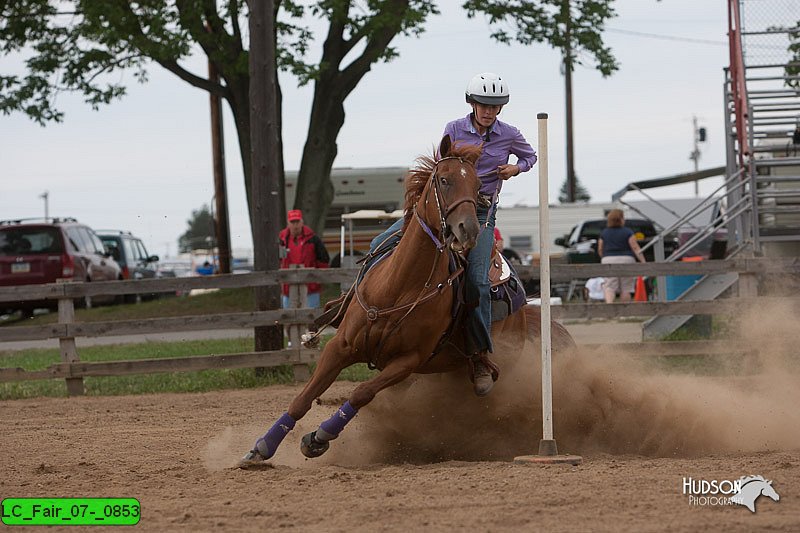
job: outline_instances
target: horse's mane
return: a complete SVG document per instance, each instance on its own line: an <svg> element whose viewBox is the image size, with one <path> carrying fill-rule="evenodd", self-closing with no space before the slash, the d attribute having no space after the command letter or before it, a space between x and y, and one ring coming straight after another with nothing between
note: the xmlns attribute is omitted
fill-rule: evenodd
<svg viewBox="0 0 800 533"><path fill-rule="evenodd" d="M405 182L404 228L407 226L413 214L413 209L421 195L423 190L440 158L433 149L434 155L430 156L420 156L415 161L415 166L409 170ZM482 150L482 146L469 144L461 142L456 142L451 147L446 157L457 157L474 162L476 162L480 155Z"/></svg>
<svg viewBox="0 0 800 533"><path fill-rule="evenodd" d="M752 476L741 477L739 481L742 487L750 482L755 481L757 481L770 482L761 475L750 475Z"/></svg>

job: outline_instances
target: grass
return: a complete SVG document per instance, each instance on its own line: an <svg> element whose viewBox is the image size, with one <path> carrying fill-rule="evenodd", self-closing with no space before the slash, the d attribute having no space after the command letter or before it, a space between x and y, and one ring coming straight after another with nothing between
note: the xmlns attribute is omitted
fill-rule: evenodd
<svg viewBox="0 0 800 533"><path fill-rule="evenodd" d="M84 379L86 394L95 396L173 392L195 392L256 387L293 383L292 367L288 366L274 367L258 375L253 369L229 369L166 373L111 377L88 377ZM141 319L146 318L211 314L250 311L254 308L253 289L225 289L188 298L166 298L134 305L109 306L76 311L76 320L82 322ZM149 342L137 344L80 347L79 354L82 361L107 361L149 359L249 352L253 351L253 340L248 338L171 342ZM28 398L44 396L66 397L66 386L63 379L42 380L0 383L0 400ZM59 349L0 350L0 366L7 368L19 367L28 370L41 370L61 361ZM355 365L341 372L339 380L364 381L376 373L363 365ZM1 327L12 327L16 325L37 325L57 322L57 313L50 313L22 321L10 321ZM323 293L323 301L339 295L338 285L333 285ZM322 346L329 339L323 337Z"/></svg>
<svg viewBox="0 0 800 533"><path fill-rule="evenodd" d="M112 377L84 377L86 394L95 396L176 392L201 392L230 389L249 388L293 383L292 366L286 365L267 369L264 373L257 373L252 369L229 369L163 373ZM248 338L236 338L174 342L155 342L136 344L84 347L80 351L81 361L107 361L149 359L248 352L253 350L252 340ZM63 379L28 381L0 383L0 400L28 398L44 396L55 397L66 397L66 387ZM60 355L58 349L30 349L26 350L0 352L3 367L19 367L28 370L40 370L60 361ZM342 372L338 380L363 381L376 374L364 365L355 365Z"/></svg>
<svg viewBox="0 0 800 533"><path fill-rule="evenodd" d="M163 298L136 304L130 304L96 307L89 309L75 309L75 318L76 322L92 322L116 320L130 320L160 317L191 316L198 315L252 311L254 307L253 289L249 288L225 289L190 297ZM40 325L58 322L58 313L53 312L39 315L25 320L7 321L2 327L11 327L21 325Z"/></svg>

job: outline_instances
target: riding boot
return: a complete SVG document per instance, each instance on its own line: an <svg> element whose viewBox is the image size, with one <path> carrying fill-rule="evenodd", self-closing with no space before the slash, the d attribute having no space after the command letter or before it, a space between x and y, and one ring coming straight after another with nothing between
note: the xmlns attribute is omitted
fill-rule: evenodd
<svg viewBox="0 0 800 533"><path fill-rule="evenodd" d="M474 391L477 396L485 396L489 394L493 387L494 383L498 378L499 374L499 368L489 360L487 352L482 352L472 356L470 359L471 379L473 382Z"/></svg>

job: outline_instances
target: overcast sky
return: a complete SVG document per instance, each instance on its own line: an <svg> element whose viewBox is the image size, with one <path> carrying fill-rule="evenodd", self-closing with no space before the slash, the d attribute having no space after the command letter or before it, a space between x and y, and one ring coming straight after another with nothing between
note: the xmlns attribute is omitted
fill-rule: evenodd
<svg viewBox="0 0 800 533"><path fill-rule="evenodd" d="M213 201L208 94L190 86L155 65L148 84L140 85L127 73L129 96L96 112L75 97L62 94L58 101L66 115L63 123L40 127L22 115L0 116L0 218L44 216L44 201L39 195L48 190L50 216L73 216L97 229L108 228L128 230L143 238L151 253L175 256L178 236L185 231L191 212ZM621 66L609 79L588 67L578 67L573 77L575 171L595 202L609 202L612 193L634 180L660 177L693 170L689 155L693 147L693 115L708 130L708 141L701 145L700 169L724 164L723 69L728 64L726 2L718 0L619 0L605 36ZM430 20L422 37L395 39L400 58L374 67L346 102L346 122L338 138L339 152L335 167L409 166L418 155L428 153L443 131L445 123L469 112L462 95L468 80L479 71L499 72L508 82L512 98L499 118L518 126L535 148L537 144L536 113L549 113L550 202L554 202L565 175L564 83L558 53L545 45L509 46L493 43L485 19L467 19L456 0L441 1L442 14ZM297 169L306 135L312 93L310 87L298 88L294 77L282 75L284 136L286 170ZM226 107L226 155L232 246L240 249L252 247L236 135ZM537 171L532 171L513 178L502 191L501 205L538 204ZM667 188L655 194L664 198L692 196L693 186ZM18 66L19 58L0 58L0 73ZM186 64L195 72L205 76L205 63L200 57ZM705 180L700 192L710 192L719 181Z"/></svg>

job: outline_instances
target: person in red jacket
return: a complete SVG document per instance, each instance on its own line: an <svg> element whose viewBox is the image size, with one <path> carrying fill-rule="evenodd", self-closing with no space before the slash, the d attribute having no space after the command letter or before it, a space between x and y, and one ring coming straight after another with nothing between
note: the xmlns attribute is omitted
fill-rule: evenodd
<svg viewBox="0 0 800 533"><path fill-rule="evenodd" d="M302 210L289 210L287 217L288 225L279 234L283 255L281 262L281 268L287 268L291 265L301 265L311 268L329 268L329 255L321 239L309 227L304 225ZM307 288L307 306L311 308L318 308L320 304L321 285L317 283L308 283ZM282 302L283 308L289 308L289 285L284 284L282 288Z"/></svg>

